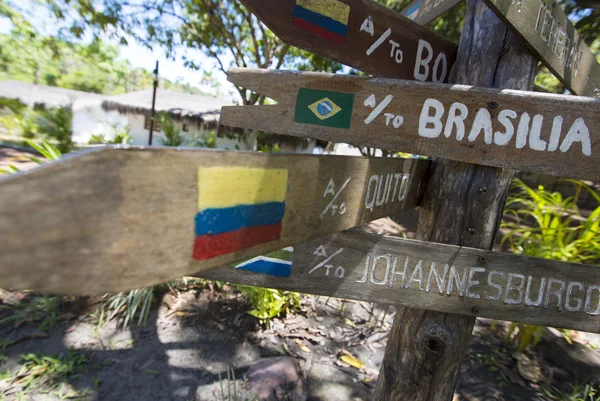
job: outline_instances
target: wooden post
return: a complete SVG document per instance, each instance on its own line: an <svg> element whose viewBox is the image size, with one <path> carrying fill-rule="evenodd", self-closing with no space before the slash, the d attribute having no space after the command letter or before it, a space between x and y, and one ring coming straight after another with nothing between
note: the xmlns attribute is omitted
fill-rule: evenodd
<svg viewBox="0 0 600 401"><path fill-rule="evenodd" d="M151 117L149 134L149 138L148 145L152 145L153 139L153 134L155 123L156 110L155 109L156 96L158 84L159 76L158 77L159 69L159 61L156 61L156 64L154 72L153 93L151 111Z"/></svg>
<svg viewBox="0 0 600 401"><path fill-rule="evenodd" d="M460 366L466 354L475 318L451 314L405 308L399 308L393 325L373 399L377 401L397 400L436 401L452 399ZM514 171L443 160L439 160L432 166L431 178L427 187L421 211L417 239L487 249L492 247ZM464 27L460 43L458 58L450 78L452 82L488 87L528 90L532 87L537 60L526 50L525 46L494 14L481 0L469 0ZM499 105L489 102L488 107L492 115Z"/></svg>

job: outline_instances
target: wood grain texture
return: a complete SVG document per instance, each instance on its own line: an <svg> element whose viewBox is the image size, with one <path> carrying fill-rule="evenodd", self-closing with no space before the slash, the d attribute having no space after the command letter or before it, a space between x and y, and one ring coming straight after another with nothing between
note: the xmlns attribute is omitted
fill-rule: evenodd
<svg viewBox="0 0 600 401"><path fill-rule="evenodd" d="M579 95L596 97L600 96L600 66L587 45L579 35L560 5L555 0L528 0L524 1L504 0L484 0L510 28L528 44L529 48L554 74L566 87L574 93Z"/></svg>
<svg viewBox="0 0 600 401"><path fill-rule="evenodd" d="M456 57L457 45L440 35L373 1L367 0L335 0L335 2L347 5L350 9L346 35L342 44L335 42L296 26L293 18L297 0L242 0L243 4L271 29L276 35L289 44L336 61L370 74L385 77L445 82ZM439 72L434 79L433 67L439 58ZM442 63L446 64L446 74L442 75ZM379 42L378 47L373 45Z"/></svg>
<svg viewBox="0 0 600 401"><path fill-rule="evenodd" d="M405 308L399 311L400 318L395 319L374 396L374 401L401 400L429 401L452 400L460 367L465 357L475 319L471 317ZM439 242L476 248L491 249L495 237L514 172L490 167L470 165L446 160L435 161L420 214L417 239L424 241ZM527 51L523 42L508 30L504 24L479 0L468 0L464 27L462 33L458 58L450 78L451 82L487 87L529 90L533 84L537 60Z"/></svg>
<svg viewBox="0 0 600 401"><path fill-rule="evenodd" d="M294 246L291 277L282 277L250 272L232 267L225 267L199 273L201 277L235 283L303 292L313 294L381 303L433 311L542 325L600 333L600 270L596 267L451 245L381 236L356 230L350 230Z"/></svg>
<svg viewBox="0 0 600 401"><path fill-rule="evenodd" d="M395 150L477 164L585 179L600 179L600 100L585 97L545 94L504 89L489 89L472 86L423 83L419 82L313 73L281 72L258 70L235 69L230 72L229 79L236 84L262 93L279 101L277 105L255 106L229 106L222 109L221 124L284 134ZM349 94L355 97L353 107L345 107L334 118L346 113L349 119L349 125L325 126L298 120L298 109L309 111L302 101L301 93L308 90L316 90L324 93ZM472 52L464 56L473 68L483 68L485 60L474 56ZM489 78L506 72L488 68L481 74ZM483 41L489 50L496 46L487 37ZM508 83L519 82L521 77L505 77ZM450 117L467 115L464 120Z"/></svg>
<svg viewBox="0 0 600 401"><path fill-rule="evenodd" d="M444 13L463 1L464 0L413 0L399 13L417 23L424 25L432 21L440 16Z"/></svg>
<svg viewBox="0 0 600 401"><path fill-rule="evenodd" d="M428 167L428 162L402 159L377 159L287 154L271 154L202 150L128 147L128 149L108 148L88 151L19 175L0 179L0 288L29 289L46 292L83 294L117 292L164 282L175 278L258 255L341 230L418 205L420 184ZM288 170L284 215L279 239L204 260L194 260L195 218L199 210L199 171L201 167L235 167ZM394 182L382 185L378 201L368 208L379 179ZM405 174L404 197L398 201L400 189L394 189L395 175L399 176L400 185Z"/></svg>

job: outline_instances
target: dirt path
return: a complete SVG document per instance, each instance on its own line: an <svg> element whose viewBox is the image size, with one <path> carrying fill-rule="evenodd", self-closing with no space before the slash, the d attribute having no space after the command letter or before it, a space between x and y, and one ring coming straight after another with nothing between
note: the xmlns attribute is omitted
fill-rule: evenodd
<svg viewBox="0 0 600 401"><path fill-rule="evenodd" d="M285 395L275 399L321 400L326 401L369 400L377 377L394 311L370 304L320 297L305 297L301 312L281 320L274 320L269 329L261 328L254 318L245 313L248 306L239 294L226 287L224 292L190 291L177 295L167 294L154 309L146 327L120 330L113 321L99 328L94 317L78 316L77 304L63 307L58 318L66 319L41 339L43 332L35 327L39 322L25 322L16 329L14 323L0 327L0 338L18 342L3 350L6 360L0 364L0 369L14 371L23 363L20 357L28 353L51 356L61 355L67 361L78 355L84 357L78 376L59 381L48 395L40 393L41 383L37 383L29 394L18 380L0 380L0 398L54 401L67 396L73 399L150 401L159 400L221 400L221 385L235 385L239 400L253 400L257 393L271 390ZM507 325L501 322L490 329L491 321L478 320L468 358L462 366L455 400L553 400L543 391L559 391L553 388L568 388L576 383L600 382L600 352L582 344L568 345L564 338L547 333L530 357L539 362L547 383L532 383L519 373L517 362L503 340ZM344 355L351 355L365 365L360 370L342 361ZM600 336L582 339L600 347ZM232 369L236 379L226 380L228 369ZM8 309L1 309L0 321L8 316ZM69 347L78 352L69 354ZM283 371L289 376L282 379Z"/></svg>

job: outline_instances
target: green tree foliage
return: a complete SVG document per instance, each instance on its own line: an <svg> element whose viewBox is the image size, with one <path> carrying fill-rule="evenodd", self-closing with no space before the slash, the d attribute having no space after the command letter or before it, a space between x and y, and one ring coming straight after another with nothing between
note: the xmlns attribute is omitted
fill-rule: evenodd
<svg viewBox="0 0 600 401"><path fill-rule="evenodd" d="M290 47L279 40L236 0L115 0L100 2L89 0L40 0L56 17L61 27L61 34L68 37L82 38L85 33L91 33L97 37L102 35L116 39L125 45L131 36L148 47L163 46L169 55L173 55L177 49L199 49L214 60L220 70L225 71L232 66L245 67L311 69L323 71L339 71L342 66L324 58ZM587 10L582 8L573 0L559 0L559 4L572 19L583 39L598 53L600 25L600 10ZM465 7L463 2L430 23L428 27L458 43L464 21ZM0 15L6 15L23 34L30 33L32 28L15 10L22 1L14 0L0 0ZM541 89L553 92L563 92L564 88L548 70L540 64L535 83ZM252 104L265 102L259 95L237 87L243 104ZM376 0L380 3L396 11L401 11L411 0ZM184 51L182 55L187 66L197 69L201 67L195 57ZM53 48L47 45L44 49Z"/></svg>
<svg viewBox="0 0 600 401"><path fill-rule="evenodd" d="M99 3L92 0L42 0L55 17L61 28L60 32L63 37L82 38L84 34L89 33L96 37L107 36L125 45L130 37L151 48L161 45L171 57L179 49L186 66L195 69L202 67L194 56L184 49L197 49L213 59L220 70L224 72L234 66L243 67L312 69L335 72L343 68L340 64L291 47L280 40L237 0L112 0ZM253 92L236 87L243 104L263 103L266 99ZM14 8L16 0L8 1Z"/></svg>
<svg viewBox="0 0 600 401"><path fill-rule="evenodd" d="M0 34L0 79L11 79L95 93L112 95L150 88L153 84L153 74L145 69L133 68L128 60L120 60L120 48L100 39L94 39L90 44L75 43L52 37L35 35L31 36L23 34L18 29L13 29L10 35ZM189 84L161 79L159 83L160 87L169 90L195 94L203 94L200 89Z"/></svg>
<svg viewBox="0 0 600 401"><path fill-rule="evenodd" d="M118 94L150 88L153 84L153 74L146 69L134 68L128 60L121 60L119 47L108 43L97 36L88 44L76 39L84 32L76 27L71 27L70 31L71 35L49 36L41 35L20 11L18 6L24 7L24 2L0 0L0 16L9 20L13 26L10 34L0 34L0 80L12 79L102 94ZM200 89L184 82L161 79L159 83L160 87L169 90L195 94L203 94ZM61 14L56 14L59 19Z"/></svg>

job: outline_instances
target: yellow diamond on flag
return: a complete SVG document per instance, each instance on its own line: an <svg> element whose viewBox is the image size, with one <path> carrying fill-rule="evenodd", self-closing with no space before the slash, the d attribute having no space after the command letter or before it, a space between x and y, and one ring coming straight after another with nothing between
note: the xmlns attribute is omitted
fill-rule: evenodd
<svg viewBox="0 0 600 401"><path fill-rule="evenodd" d="M332 117L341 111L342 109L338 106L332 101L328 98L324 98L308 106L309 109L313 112L315 116L321 120L325 120Z"/></svg>

